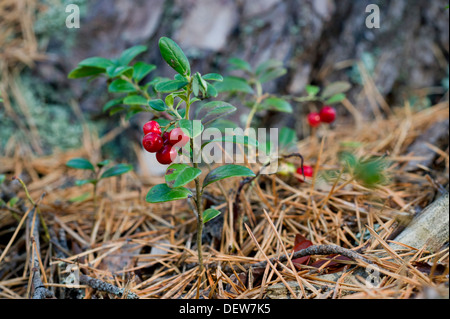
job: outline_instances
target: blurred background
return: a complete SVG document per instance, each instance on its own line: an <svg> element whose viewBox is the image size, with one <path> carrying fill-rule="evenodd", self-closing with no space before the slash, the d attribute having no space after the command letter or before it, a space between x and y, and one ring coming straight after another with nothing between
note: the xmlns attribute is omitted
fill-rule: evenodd
<svg viewBox="0 0 450 319"><path fill-rule="evenodd" d="M0 0L0 91L4 101L0 106L0 153L4 156L44 155L63 150L79 148L85 139L86 128L103 139L102 156L135 162L141 136L140 124L150 118L140 113L125 124L119 113L113 121L101 109L109 99L105 80L97 79L92 82L67 79L67 75L81 60L93 56L114 58L130 46L144 44L150 49L138 59L158 66L157 75L173 77L173 72L161 59L157 44L160 36L168 36L177 41L193 62L192 68L204 74L211 72L227 73L227 60L231 57L241 58L255 65L268 59L281 60L288 70L287 74L266 86L265 90L283 95L301 96L305 94L305 85L310 84L322 87L335 81L347 81L353 85L347 97L366 121L407 103L414 109L423 109L448 98L449 80L449 22L448 1L404 0L377 1L371 0L173 0ZM294 103L295 115L265 113L262 120L269 127L292 127L302 137L304 117L314 105ZM379 29L366 28L366 6L377 3L381 12ZM77 4L81 10L80 28L68 29L65 24L68 14L65 7L70 4ZM363 85L364 77L370 78L376 92L372 100ZM342 105L337 107L343 120L352 111ZM239 108L239 112L248 112L247 108ZM123 129L114 131L121 122ZM239 113L235 116L236 122L241 118ZM447 118L444 128L449 126Z"/></svg>

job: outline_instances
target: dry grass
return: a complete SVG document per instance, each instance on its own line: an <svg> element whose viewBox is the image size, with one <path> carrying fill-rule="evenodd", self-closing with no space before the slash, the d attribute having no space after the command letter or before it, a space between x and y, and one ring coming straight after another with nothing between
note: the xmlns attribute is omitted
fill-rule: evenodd
<svg viewBox="0 0 450 319"><path fill-rule="evenodd" d="M408 298L428 295L430 289L442 296L448 296L448 248L432 255L425 247L419 250L410 247L394 252L389 246L389 237L415 207L426 207L437 193L436 184L448 184L448 175L438 174L436 180L427 179L422 172L412 173L402 169L415 155L406 154L407 147L428 128L448 115L448 103L442 103L415 115L405 106L387 119L365 124L360 131L347 124L320 133L323 137L311 137L299 142L299 147L308 164L315 165L317 174L313 180L301 184L294 179L273 175L259 177L258 182L244 188L238 212L233 212L233 190L237 190L238 179L222 182L223 189L232 191L224 197L219 187L210 189L209 197L219 202L218 207L224 211L223 227L218 239L205 243L205 263L209 266L199 281L195 243L196 219L186 201L154 205L145 202L145 195L150 186L148 180L133 173L100 183L98 207L94 207L92 197L76 203L69 200L91 191L88 185L80 188L72 186L75 178L83 178L85 173L67 169L64 162L75 156L96 157L102 141L86 131L84 149L43 157L23 156L20 147L0 159L0 173L25 176L32 198L37 199L46 194L39 206L52 234L64 234L67 240L54 237L50 244L41 239L42 278L45 284L57 293L64 287L65 269L69 264L75 264L87 275L124 287L144 298L238 298L264 298L272 290L267 288L280 282L292 296L300 298ZM231 269L292 252L295 234L303 234L315 244L332 244L355 250L362 249L363 256L381 266L382 280L378 288L369 289L363 280L351 282L344 280L365 264L359 261L353 262L334 281L320 275L320 271L309 266L297 271L290 262L280 265L269 264L256 275ZM4 257L0 264L0 293L3 298L25 298L29 296L30 271L27 263L32 252L27 247L27 231L20 229L5 253L5 248L19 225L15 218L21 218L25 212L2 209L0 213L1 247ZM354 182L346 182L344 177L334 185L321 179L321 170L340 168L337 156L343 141L359 142L358 155L387 155L391 161L390 184L370 190ZM429 148L436 153L448 173L448 150ZM428 275L412 265L417 261L430 263L434 270ZM10 184L8 190L25 199L22 188ZM99 293L85 286L79 287L85 291L85 299ZM433 275L438 265L445 270ZM152 183L160 182L153 177Z"/></svg>

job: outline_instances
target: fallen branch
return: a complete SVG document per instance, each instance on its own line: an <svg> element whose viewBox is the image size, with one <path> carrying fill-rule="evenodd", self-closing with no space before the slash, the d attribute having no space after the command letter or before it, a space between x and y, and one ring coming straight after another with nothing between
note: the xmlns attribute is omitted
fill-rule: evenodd
<svg viewBox="0 0 450 319"><path fill-rule="evenodd" d="M81 274L79 280L80 278L80 284L87 285L92 288L96 290L113 294L119 297L125 297L125 299L139 299L139 298L136 294L129 291L125 291L125 289L124 288L120 288L114 285L105 282L101 280L90 277L86 275Z"/></svg>

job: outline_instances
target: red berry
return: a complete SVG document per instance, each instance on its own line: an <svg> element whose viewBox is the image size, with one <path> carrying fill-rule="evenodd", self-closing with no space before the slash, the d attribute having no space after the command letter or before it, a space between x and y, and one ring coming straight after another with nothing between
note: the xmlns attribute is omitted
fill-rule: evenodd
<svg viewBox="0 0 450 319"><path fill-rule="evenodd" d="M161 136L155 133L150 132L144 136L142 143L144 148L149 152L152 153L158 152L163 146L163 141Z"/></svg>
<svg viewBox="0 0 450 319"><path fill-rule="evenodd" d="M317 127L319 126L321 122L321 118L319 114L315 112L313 113L308 114L308 122L311 127Z"/></svg>
<svg viewBox="0 0 450 319"><path fill-rule="evenodd" d="M176 158L177 156L177 149L171 145L164 145L163 147L156 155L157 160L160 164L167 165L171 164Z"/></svg>
<svg viewBox="0 0 450 319"><path fill-rule="evenodd" d="M297 170L297 174L303 176L304 173L305 177L313 177L314 175L314 171L312 167L311 166L303 165L303 175L302 172L302 167L299 167ZM299 180L300 182L304 182L303 179L299 178Z"/></svg>
<svg viewBox="0 0 450 319"><path fill-rule="evenodd" d="M335 121L336 117L336 110L332 107L328 106L324 106L320 111L320 118L322 122L327 123L331 123Z"/></svg>
<svg viewBox="0 0 450 319"><path fill-rule="evenodd" d="M169 138L169 142L171 145L175 145L178 147L182 147L186 145L189 141L189 136L186 135L181 128L174 128L170 133Z"/></svg>
<svg viewBox="0 0 450 319"><path fill-rule="evenodd" d="M163 142L165 144L169 144L170 132L166 131L167 132L164 132L162 136Z"/></svg>
<svg viewBox="0 0 450 319"><path fill-rule="evenodd" d="M143 127L144 135L146 135L149 133L155 133L159 135L161 135L161 129L159 124L155 121L148 121Z"/></svg>

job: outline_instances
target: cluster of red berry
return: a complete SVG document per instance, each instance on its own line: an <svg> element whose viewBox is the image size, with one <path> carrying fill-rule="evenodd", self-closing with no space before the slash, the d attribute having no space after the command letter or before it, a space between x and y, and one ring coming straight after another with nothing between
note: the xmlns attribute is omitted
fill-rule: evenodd
<svg viewBox="0 0 450 319"><path fill-rule="evenodd" d="M310 113L308 116L308 122L311 127L317 127L322 123L327 123L329 124L335 121L336 117L336 111L333 107L329 106L324 106L318 113L316 112Z"/></svg>
<svg viewBox="0 0 450 319"><path fill-rule="evenodd" d="M145 135L142 142L144 149L151 153L156 153L157 160L160 164L167 165L171 164L176 158L178 153L178 149L186 145L189 141L189 137L185 134L181 128L176 128L170 131L162 132L160 125L155 121L148 121L143 127L144 135Z"/></svg>

